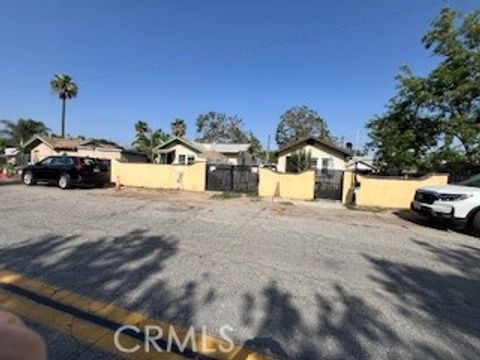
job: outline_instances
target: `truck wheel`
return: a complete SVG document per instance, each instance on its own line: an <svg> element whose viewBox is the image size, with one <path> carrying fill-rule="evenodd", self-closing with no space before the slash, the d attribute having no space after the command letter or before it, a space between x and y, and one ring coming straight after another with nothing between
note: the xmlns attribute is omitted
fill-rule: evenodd
<svg viewBox="0 0 480 360"><path fill-rule="evenodd" d="M475 215L473 217L471 221L471 229L472 233L476 236L480 236L480 211L477 211Z"/></svg>
<svg viewBox="0 0 480 360"><path fill-rule="evenodd" d="M24 184L28 186L35 185L34 176L33 178L33 174L30 170L23 175L23 180Z"/></svg>
<svg viewBox="0 0 480 360"><path fill-rule="evenodd" d="M67 189L71 187L71 182L70 177L68 174L65 174L61 175L58 181L58 186L62 189Z"/></svg>

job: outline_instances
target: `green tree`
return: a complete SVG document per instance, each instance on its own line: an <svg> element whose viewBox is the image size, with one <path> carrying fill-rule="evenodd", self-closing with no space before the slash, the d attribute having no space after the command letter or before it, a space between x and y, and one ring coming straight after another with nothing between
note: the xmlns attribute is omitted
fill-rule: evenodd
<svg viewBox="0 0 480 360"><path fill-rule="evenodd" d="M331 134L325 121L319 116L317 112L305 106L294 106L281 115L279 124L278 124L275 137L276 141L279 146L286 144L295 140L296 139L311 136L318 137L333 141Z"/></svg>
<svg viewBox="0 0 480 360"><path fill-rule="evenodd" d="M197 131L197 140L203 142L210 142L229 143L240 142L244 140L243 121L242 119L236 116L229 116L224 113L211 111L207 113L199 115L196 121Z"/></svg>
<svg viewBox="0 0 480 360"><path fill-rule="evenodd" d="M78 89L77 85L73 81L73 80L69 75L63 74L56 74L50 83L51 91L57 94L62 103L61 128L61 135L63 139L65 136L65 123L66 101L67 99L71 99L76 97L78 93Z"/></svg>
<svg viewBox="0 0 480 360"><path fill-rule="evenodd" d="M386 169L400 169L406 167L415 167L426 170L433 170L441 166L445 167L453 163L457 165L463 163L480 164L480 10L464 15L445 7L433 22L430 29L422 39L423 46L439 59L438 65L425 77L415 76L407 66L403 66L397 78L398 87L397 94L390 100L385 113L370 120L367 126L371 140L367 147L375 150L382 166Z"/></svg>
<svg viewBox="0 0 480 360"><path fill-rule="evenodd" d="M147 123L143 121L139 121L134 125L136 133L134 142L132 144L135 150L146 155L153 162L153 149L164 142L168 139L168 135L164 133L161 129L153 130L149 127Z"/></svg>
<svg viewBox="0 0 480 360"><path fill-rule="evenodd" d="M404 66L397 77L398 93L389 103L385 114L375 117L367 123L371 141L367 144L367 148L375 148L379 164L384 170L399 172L405 169L414 167L427 170L430 166L427 157L438 144L438 123L435 118L426 115L421 106L421 102L425 100L427 85L423 79L413 76L408 67Z"/></svg>
<svg viewBox="0 0 480 360"><path fill-rule="evenodd" d="M7 141L6 139L2 138L0 138L0 153L3 153L6 147L8 146Z"/></svg>
<svg viewBox="0 0 480 360"><path fill-rule="evenodd" d="M7 120L1 120L0 123L2 125L2 129L0 129L0 136L4 138L8 144L19 147L22 149L27 141L31 139L34 135L38 134L40 135L49 133L49 129L43 122L30 119L20 119L15 122Z"/></svg>
<svg viewBox="0 0 480 360"><path fill-rule="evenodd" d="M222 113L217 113L212 111L205 114L200 114L197 118L196 122L197 134L197 140L204 142L217 142L225 140L225 129L226 115Z"/></svg>
<svg viewBox="0 0 480 360"><path fill-rule="evenodd" d="M311 168L311 158L312 160L311 152L304 149L295 152L288 157L286 167L287 172L300 172L305 171Z"/></svg>
<svg viewBox="0 0 480 360"><path fill-rule="evenodd" d="M262 145L260 141L251 130L248 133L248 138L247 142L251 144L251 148L254 155L258 158L260 158L266 160L266 155L263 149Z"/></svg>
<svg viewBox="0 0 480 360"><path fill-rule="evenodd" d="M198 135L197 140L202 142L233 143L250 143L252 146L252 150L256 153L261 151L261 144L257 137L250 131L245 130L245 127L243 119L237 116L231 116L221 113L212 111L205 114L199 115L196 122Z"/></svg>
<svg viewBox="0 0 480 360"><path fill-rule="evenodd" d="M173 136L180 137L184 137L186 134L186 124L184 120L182 119L177 118L173 120L171 124L171 133Z"/></svg>

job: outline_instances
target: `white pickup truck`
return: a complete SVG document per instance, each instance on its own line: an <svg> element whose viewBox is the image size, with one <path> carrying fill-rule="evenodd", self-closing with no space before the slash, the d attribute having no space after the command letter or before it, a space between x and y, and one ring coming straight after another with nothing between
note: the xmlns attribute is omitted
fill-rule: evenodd
<svg viewBox="0 0 480 360"><path fill-rule="evenodd" d="M458 184L441 186L423 187L417 189L414 199L411 204L411 209L418 213L431 218L441 219L448 222L454 227L462 229L467 228L472 231L477 235L480 235L480 174L478 174Z"/></svg>

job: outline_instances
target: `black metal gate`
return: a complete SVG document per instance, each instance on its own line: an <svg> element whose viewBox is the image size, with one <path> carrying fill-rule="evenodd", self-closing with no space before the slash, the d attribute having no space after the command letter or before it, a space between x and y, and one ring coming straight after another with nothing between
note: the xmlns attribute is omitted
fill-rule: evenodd
<svg viewBox="0 0 480 360"><path fill-rule="evenodd" d="M219 165L207 164L206 185L208 191L228 191L248 193L256 194L258 190L258 167L246 166L238 166L219 164Z"/></svg>
<svg viewBox="0 0 480 360"><path fill-rule="evenodd" d="M342 170L325 170L317 170L316 174L315 183L315 190L314 194L315 198L331 199L336 200L341 200L342 196L343 172Z"/></svg>

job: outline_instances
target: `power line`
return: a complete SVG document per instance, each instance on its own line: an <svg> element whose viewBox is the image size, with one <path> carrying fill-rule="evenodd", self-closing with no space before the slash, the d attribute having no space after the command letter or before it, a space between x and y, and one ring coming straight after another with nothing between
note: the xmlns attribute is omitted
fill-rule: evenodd
<svg viewBox="0 0 480 360"><path fill-rule="evenodd" d="M248 54L262 50L266 48L277 47L292 43L307 41L313 38L330 34L339 33L351 29L383 21L415 12L419 10L435 7L439 5L445 4L445 0L441 0L419 6L397 11L344 25L323 30L319 30L291 37L286 39L267 42L262 43L234 51L229 51L212 55L207 55L193 58L181 61L146 67L139 69L133 69L116 72L97 75L78 79L77 82L90 82L103 80L121 76L152 71L156 71L210 61L229 57L244 56ZM0 87L0 90L14 90L38 88L45 87L45 84L32 84L34 85L10 86Z"/></svg>

